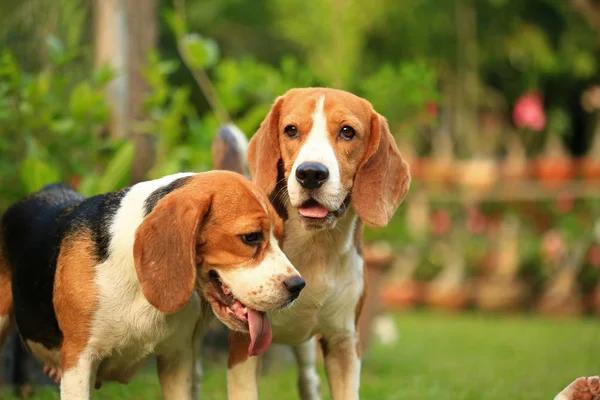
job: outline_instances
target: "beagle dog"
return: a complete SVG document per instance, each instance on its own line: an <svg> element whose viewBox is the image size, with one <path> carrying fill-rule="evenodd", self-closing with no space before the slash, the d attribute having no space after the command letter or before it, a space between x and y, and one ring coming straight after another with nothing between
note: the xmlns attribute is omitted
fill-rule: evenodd
<svg viewBox="0 0 600 400"><path fill-rule="evenodd" d="M276 100L269 113L250 142L248 149L248 162L254 182L266 192L272 204L285 221L285 238L283 250L306 281L306 287L295 303L285 309L268 312L274 342L292 345L299 370L298 385L302 399L320 399L319 379L315 368L316 352L315 334L320 334L329 384L332 397L337 400L350 400L359 398L360 360L357 324L366 290L361 245L364 223L376 226L386 226L407 192L410 184L409 166L402 158L385 119L375 111L369 102L348 92L322 88L291 89ZM228 371L228 390L230 399L248 400L257 398L257 357L249 357L245 350L251 338L233 331L230 338L230 353Z"/></svg>
<svg viewBox="0 0 600 400"><path fill-rule="evenodd" d="M0 339L4 339L14 324L28 349L50 368L61 371L61 399L91 399L91 389L104 381L128 382L150 353L157 356L159 378L165 399L183 400L197 397L199 365L196 359L204 330L213 314L230 329L249 333L248 354L261 354L270 345L272 333L265 312L289 306L306 284L279 247L283 232L283 223L262 191L246 178L232 172L215 171L199 174L183 173L141 183L118 191L87 198L60 184L50 185L20 201L7 210L0 223Z"/></svg>
<svg viewBox="0 0 600 400"><path fill-rule="evenodd" d="M557 395L555 396L554 400L600 400L600 376L590 376L588 377L580 377L571 383Z"/></svg>

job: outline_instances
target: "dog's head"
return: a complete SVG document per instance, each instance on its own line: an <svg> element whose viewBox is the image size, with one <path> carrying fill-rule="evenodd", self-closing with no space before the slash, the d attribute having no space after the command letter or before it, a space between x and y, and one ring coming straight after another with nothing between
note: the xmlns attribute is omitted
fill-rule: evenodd
<svg viewBox="0 0 600 400"><path fill-rule="evenodd" d="M283 223L261 190L241 175L223 170L193 175L184 185L162 198L137 229L134 244L134 259L136 271L145 297L158 310L169 313L180 310L189 300L196 289L210 304L217 317L231 329L250 332L252 339L251 353L261 353L270 343L271 329L265 312L287 306L298 296L305 283L279 247L283 234Z"/></svg>
<svg viewBox="0 0 600 400"><path fill-rule="evenodd" d="M331 229L350 205L364 221L374 226L383 226L387 224L407 192L410 182L408 163L403 160L385 119L375 111L369 102L350 93L338 90L319 88L291 89L276 100L270 112L250 142L248 150L249 165L255 182L269 195L275 204L287 187L290 204L297 209L298 217L305 229Z"/></svg>

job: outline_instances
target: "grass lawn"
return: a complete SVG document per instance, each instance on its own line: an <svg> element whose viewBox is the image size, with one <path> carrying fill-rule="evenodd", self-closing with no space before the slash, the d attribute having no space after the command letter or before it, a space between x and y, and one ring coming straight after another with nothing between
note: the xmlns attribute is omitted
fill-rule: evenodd
<svg viewBox="0 0 600 400"><path fill-rule="evenodd" d="M463 399L482 400L544 400L551 399L568 383L578 376L600 373L600 319L547 319L526 315L506 317L483 316L478 314L444 315L427 312L412 312L395 315L400 335L398 343L387 347L375 342L363 364L361 398L377 400L407 399L414 400L459 400ZM94 394L94 399L149 399L160 398L157 379L154 374L142 373L130 385L106 384ZM288 366L261 376L260 384L260 398L270 400L297 399L294 368ZM203 399L226 399L225 367L209 363L205 368L205 382L203 388ZM33 399L58 399L57 392L40 392ZM330 398L325 388L325 398ZM324 378L322 365L319 370Z"/></svg>

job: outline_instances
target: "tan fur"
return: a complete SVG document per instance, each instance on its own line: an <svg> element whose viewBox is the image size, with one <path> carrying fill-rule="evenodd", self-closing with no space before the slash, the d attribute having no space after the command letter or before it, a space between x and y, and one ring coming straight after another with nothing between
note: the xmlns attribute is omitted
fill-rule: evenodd
<svg viewBox="0 0 600 400"><path fill-rule="evenodd" d="M63 239L61 249L57 261L57 267L54 288L54 297L53 302L58 323L64 337L62 348L62 371L68 370L76 365L80 355L88 344L89 340L92 321L98 302L98 292L95 282L95 260L93 242L90 231L81 230Z"/></svg>
<svg viewBox="0 0 600 400"><path fill-rule="evenodd" d="M350 93L332 89L312 88L310 89L292 89L276 100L270 112L250 142L248 150L248 160L253 180L270 196L276 187L279 160L283 164L285 178L289 177L292 167L306 137L312 128L311 115L319 98L325 96L324 111L327 117L328 138L335 152L340 168L340 179L343 187L352 191L352 205L363 221L376 226L386 226L406 194L410 184L409 164L404 161L390 132L387 121L375 111L369 102ZM339 130L346 125L355 129L356 136L348 141L339 138ZM287 125L297 126L298 138L290 138L283 132Z"/></svg>
<svg viewBox="0 0 600 400"><path fill-rule="evenodd" d="M242 333L233 331L229 331L229 351L228 368L231 368L238 364L247 360L248 358L248 348L250 344L250 335Z"/></svg>
<svg viewBox="0 0 600 400"><path fill-rule="evenodd" d="M268 115L261 125L258 131L252 138L249 144L247 153L249 166L254 182L270 196L273 192L277 182L278 166L278 162L281 156L278 134L279 130L279 122L281 106L283 102L283 98L278 98L275 102Z"/></svg>
<svg viewBox="0 0 600 400"><path fill-rule="evenodd" d="M134 245L134 260L137 274L141 284L144 295L149 302L160 311L171 313L180 310L189 300L195 287L196 277L196 247L197 235L201 220L209 209L210 203L210 197L206 196L196 201L179 196L166 196L146 218L137 230Z"/></svg>
<svg viewBox="0 0 600 400"><path fill-rule="evenodd" d="M145 219L136 232L136 238L134 246L134 259L137 273L145 296L151 304L163 312L174 312L180 309L190 298L197 280L197 265L203 264L205 272L212 266L235 266L252 258L252 265L258 265L269 249L268 241L262 248L259 254L254 254L254 249L244 245L238 240L231 240L236 234L268 230L273 220L275 228L274 233L279 241L283 235L283 224L264 195L252 187L249 180L233 175L243 183L246 190L241 192L235 187L224 187L215 176L203 174L194 177L183 187L166 196ZM243 201L249 194L262 200L258 202ZM211 217L207 222L202 221L210 211ZM267 208L269 215L265 214L263 206Z"/></svg>
<svg viewBox="0 0 600 400"><path fill-rule="evenodd" d="M410 183L410 176L408 163L403 160L398 149L395 141L389 130L388 124L385 118L374 112L371 116L371 139L367 153L356 173L353 191L353 207L363 220L375 226L385 226L389 221L407 193Z"/></svg>
<svg viewBox="0 0 600 400"><path fill-rule="evenodd" d="M12 298L11 272L8 263L3 246L2 232L0 230L0 350L1 350L5 342L15 323L15 319Z"/></svg>
<svg viewBox="0 0 600 400"><path fill-rule="evenodd" d="M282 203L287 215L284 251L307 282L306 289L290 310L272 314L274 342L296 345L300 392L318 398L318 379L310 351L311 347L303 344L317 333L323 334L321 340L332 397L347 399L358 398L360 367L357 325L366 294L366 283L361 251L364 223L385 227L406 194L410 181L408 165L402 158L385 119L375 111L369 102L348 92L323 88L291 89L277 99L270 113L250 141L248 159L254 181L270 195L273 202ZM301 162L321 162L330 172L329 179L320 188L309 193L293 176ZM244 382L229 398L252 399L255 391L245 380L250 373L238 367L229 371L228 378L233 382ZM320 221L314 221L300 216L298 209L308 200L316 201L331 213ZM351 209L340 217L331 218L349 197ZM287 184L287 198L273 192L282 184ZM351 139L343 137L341 130L347 126L356 133ZM295 126L297 135L293 137L286 135L285 128L290 125Z"/></svg>

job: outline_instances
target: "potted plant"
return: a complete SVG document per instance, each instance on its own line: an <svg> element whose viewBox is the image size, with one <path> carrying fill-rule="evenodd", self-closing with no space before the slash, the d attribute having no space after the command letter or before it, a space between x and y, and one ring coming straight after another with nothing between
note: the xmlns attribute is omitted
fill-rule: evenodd
<svg viewBox="0 0 600 400"><path fill-rule="evenodd" d="M544 183L552 185L566 181L573 177L574 173L574 168L572 160L563 142L563 137L571 132L571 120L569 115L563 108L554 108L548 112L548 122L544 146L541 155L535 160L535 169L537 177Z"/></svg>
<svg viewBox="0 0 600 400"><path fill-rule="evenodd" d="M518 276L520 265L520 251L519 247L522 234L521 221L515 214L509 213L504 216L498 233L494 239L494 257L492 257L492 272L478 282L475 294L476 303L479 308L488 311L513 311L521 308L529 296L529 289L525 282Z"/></svg>
<svg viewBox="0 0 600 400"><path fill-rule="evenodd" d="M551 267L554 272L537 305L538 311L544 314L555 315L579 315L585 311L582 292L578 284L578 276L584 264L588 249L593 239L590 227L578 216L571 212L564 212L557 216L557 228L550 230L543 236L541 249L543 258Z"/></svg>
<svg viewBox="0 0 600 400"><path fill-rule="evenodd" d="M579 166L580 174L584 179L596 180L600 179L600 86L593 86L582 95L582 105L585 111L586 111L594 116L594 128L590 147L586 155L580 161Z"/></svg>
<svg viewBox="0 0 600 400"><path fill-rule="evenodd" d="M496 158L500 142L505 132L502 115L503 103L503 97L488 87L483 94L482 99L478 105L477 119L475 124L459 124L455 127L460 131L455 132L455 136L461 144L458 154L461 159L455 169L455 181L471 189L486 189L497 181L499 174L498 164Z"/></svg>
<svg viewBox="0 0 600 400"><path fill-rule="evenodd" d="M471 301L472 286L469 280L465 251L466 231L464 227L457 224L453 224L446 210L440 210L432 217L432 229L440 238L431 245L431 255L437 259L437 263L442 266L437 274L427 285L424 292L424 302L435 308L445 310L460 310L465 308Z"/></svg>

